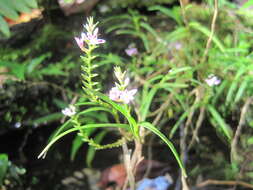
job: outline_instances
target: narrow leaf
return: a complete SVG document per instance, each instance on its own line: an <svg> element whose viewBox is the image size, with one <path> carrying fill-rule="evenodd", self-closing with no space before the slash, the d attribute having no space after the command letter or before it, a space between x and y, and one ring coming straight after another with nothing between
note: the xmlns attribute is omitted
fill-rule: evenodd
<svg viewBox="0 0 253 190"><path fill-rule="evenodd" d="M209 105L208 104L208 109L211 114L216 122L218 123L218 125L221 129L225 135L230 141L232 137L232 131L228 125L226 124L224 120L221 116L216 110L213 106Z"/></svg>
<svg viewBox="0 0 253 190"><path fill-rule="evenodd" d="M76 135L75 139L72 141L71 151L70 158L72 162L75 158L78 151L84 142L81 137L82 136Z"/></svg>
<svg viewBox="0 0 253 190"><path fill-rule="evenodd" d="M90 166L91 168L91 164L94 158L96 151L96 150L93 146L89 146L87 153L86 162L89 168ZM96 143L100 143L103 139L105 136L107 132L105 131L103 131L99 133L94 139L94 140Z"/></svg>
<svg viewBox="0 0 253 190"><path fill-rule="evenodd" d="M189 26L201 32L207 36L208 38L211 34L211 31L209 29L197 22L193 22L189 23ZM214 35L212 39L212 40L214 43L220 50L221 51L224 53L225 52L225 48L219 39Z"/></svg>
<svg viewBox="0 0 253 190"><path fill-rule="evenodd" d="M9 27L7 23L0 14L0 29L3 34L7 37L10 37L10 31Z"/></svg>
<svg viewBox="0 0 253 190"><path fill-rule="evenodd" d="M177 152L173 144L169 141L167 137L163 134L154 126L151 123L147 122L141 122L139 125L146 128L147 129L151 131L162 139L168 146L172 152L178 163L182 171L182 173L186 178L187 176L185 169L181 160L178 153Z"/></svg>

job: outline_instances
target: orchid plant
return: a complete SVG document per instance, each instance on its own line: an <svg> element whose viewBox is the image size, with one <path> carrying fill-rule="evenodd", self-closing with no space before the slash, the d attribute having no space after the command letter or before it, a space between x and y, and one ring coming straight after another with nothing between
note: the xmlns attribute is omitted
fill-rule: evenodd
<svg viewBox="0 0 253 190"><path fill-rule="evenodd" d="M149 130L160 137L168 146L171 150L177 161L181 169L184 176L186 176L186 172L177 152L172 143L154 126L150 123L142 120L135 119L134 115L138 115L137 113L133 115L133 110L137 110L130 108L135 104L132 104L138 96L138 90L135 88L129 90L130 79L127 75L127 71L122 71L120 67L114 67L114 73L117 80L114 87L112 87L108 94L101 93L97 86L98 82L94 79L98 75L93 71L99 66L95 62L96 57L93 52L100 45L107 42L103 39L98 38L99 32L97 26L92 17L89 17L84 27L86 31L81 34L81 37L75 37L76 43L84 54L81 58L83 60L82 69L82 78L84 94L88 99L90 101L78 103L62 110L62 113L71 118L63 124L53 136L51 140L38 157L39 158L44 157L52 145L64 136L73 132L77 132L84 142L86 142L98 149L110 148L118 146L123 146L124 159L127 169L128 180L125 184L126 187L129 183L131 189L135 189L134 178L134 174L137 164L143 159L142 152L142 146L145 136L145 130ZM114 128L121 134L121 138L114 143L103 145L99 144L89 137L88 130L96 128ZM92 112L100 113L105 112L113 116L115 122L109 123L94 123L90 124L84 123L83 117ZM127 146L128 141L135 141L135 149L131 155L131 152ZM128 52L130 56L137 53L137 48Z"/></svg>

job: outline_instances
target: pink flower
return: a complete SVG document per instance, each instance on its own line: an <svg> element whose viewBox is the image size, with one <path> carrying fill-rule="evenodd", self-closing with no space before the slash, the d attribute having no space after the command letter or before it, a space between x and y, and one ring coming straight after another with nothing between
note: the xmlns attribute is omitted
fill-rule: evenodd
<svg viewBox="0 0 253 190"><path fill-rule="evenodd" d="M132 47L128 47L128 49L125 49L126 54L129 56L133 56L138 54L138 52L137 48Z"/></svg>
<svg viewBox="0 0 253 190"><path fill-rule="evenodd" d="M83 38L85 34L83 33L82 33L80 38L76 37L75 38L76 41L78 46L79 46L79 48L83 50L84 46L84 38Z"/></svg>
<svg viewBox="0 0 253 190"><path fill-rule="evenodd" d="M120 98L122 91L120 91L117 87L113 87L110 91L109 94L109 98L114 101L118 101L116 102L120 101Z"/></svg>
<svg viewBox="0 0 253 190"><path fill-rule="evenodd" d="M127 91L129 90L124 90L121 94L120 98L122 102L124 102L126 104L130 103L130 101L134 100L134 96L137 92L137 89L133 89L131 90Z"/></svg>
<svg viewBox="0 0 253 190"><path fill-rule="evenodd" d="M76 41L78 46L79 46L81 50L84 50L84 42L88 43L86 44L94 45L101 44L107 42L103 39L98 39L98 29L97 27L94 31L94 32L81 33L81 37L80 38L76 37L75 38Z"/></svg>
<svg viewBox="0 0 253 190"><path fill-rule="evenodd" d="M216 76L212 74L211 75L210 74L206 80L205 78L205 82L210 86L219 85L221 82L221 80Z"/></svg>
<svg viewBox="0 0 253 190"><path fill-rule="evenodd" d="M98 39L98 28L94 28L96 29L92 32L94 33L90 33L84 34L83 32L82 36L85 41L88 41L86 42L92 45L95 45L105 43L105 40L103 39Z"/></svg>
<svg viewBox="0 0 253 190"><path fill-rule="evenodd" d="M118 89L117 87L113 87L110 91L109 94L109 98L114 101L118 102L122 102L126 104L130 103L130 101L134 100L134 95L136 94L137 90L138 89L127 90L123 90L123 91Z"/></svg>

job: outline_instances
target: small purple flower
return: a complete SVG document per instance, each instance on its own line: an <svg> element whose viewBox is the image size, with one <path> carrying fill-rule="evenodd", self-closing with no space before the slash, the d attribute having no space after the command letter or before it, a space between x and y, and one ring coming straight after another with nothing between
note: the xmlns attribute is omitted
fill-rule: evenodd
<svg viewBox="0 0 253 190"><path fill-rule="evenodd" d="M206 80L205 78L205 82L210 86L212 86L219 85L221 82L221 80L216 76L212 74L211 75L210 74Z"/></svg>
<svg viewBox="0 0 253 190"><path fill-rule="evenodd" d="M126 48L125 51L128 56L134 56L138 54L138 52L137 48L128 46L127 50Z"/></svg>

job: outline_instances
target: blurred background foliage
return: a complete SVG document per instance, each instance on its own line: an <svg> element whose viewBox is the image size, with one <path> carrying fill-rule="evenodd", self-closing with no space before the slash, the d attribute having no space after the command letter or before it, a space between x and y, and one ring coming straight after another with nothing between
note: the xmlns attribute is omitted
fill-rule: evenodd
<svg viewBox="0 0 253 190"><path fill-rule="evenodd" d="M87 0L79 3L73 0L58 1L40 0L1 0L0 5L0 91L0 134L4 142L8 140L8 135L20 131L25 131L19 137L18 154L11 153L13 150L7 150L0 155L0 185L9 180L14 180L13 185L18 186L22 175L26 175L22 168L28 165L30 156L25 147L31 142L31 136L42 137L41 143L31 155L35 158L48 136L36 132L47 126L49 133L54 134L57 130L56 126L65 120L60 111L69 104L83 101L80 76L80 52L72 37L79 35L85 15L93 15L100 23L101 28L100 33L108 42L98 51L99 57L97 61L100 66L97 70L101 91L107 93L113 84L112 67L118 65L126 69L133 82L133 86L138 87L138 98L135 105L140 110L139 117L148 120L160 128L180 149L190 176L190 184L195 184L198 178L212 178L230 180L242 180L253 184L253 113L252 109L253 79L253 19L252 10L253 0L237 2L219 1L218 15L215 30L210 47L206 48L208 39L212 33L211 26L215 9L213 1L184 2L183 14L179 2L167 0L118 0L96 1ZM73 161L81 152L83 142L78 136L73 136L69 148L68 155ZM84 123L106 122L112 119L106 115L88 114L84 119ZM96 142L101 142L106 139L108 132L91 130L90 134ZM91 147L86 149L85 161L91 167L95 154L95 150ZM221 80L219 85L209 87L205 81L211 73ZM132 57L126 55L125 50L129 44L137 48L140 54ZM64 160L55 149L53 162L58 159ZM14 165L8 160L14 160L21 168ZM148 137L147 141L152 143L152 137ZM15 171L7 169L15 166Z"/></svg>

